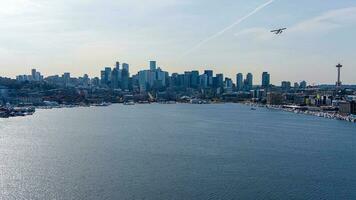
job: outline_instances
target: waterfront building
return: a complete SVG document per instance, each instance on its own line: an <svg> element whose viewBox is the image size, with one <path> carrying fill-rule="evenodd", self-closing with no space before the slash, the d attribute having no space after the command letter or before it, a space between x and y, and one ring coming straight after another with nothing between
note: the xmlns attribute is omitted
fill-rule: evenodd
<svg viewBox="0 0 356 200"><path fill-rule="evenodd" d="M272 105L281 105L283 102L283 97L281 93L275 92L268 92L267 95L267 104Z"/></svg>
<svg viewBox="0 0 356 200"><path fill-rule="evenodd" d="M339 112L342 114L346 114L346 115L350 114L354 114L355 116L356 112L356 102L354 101L340 101L339 104Z"/></svg>

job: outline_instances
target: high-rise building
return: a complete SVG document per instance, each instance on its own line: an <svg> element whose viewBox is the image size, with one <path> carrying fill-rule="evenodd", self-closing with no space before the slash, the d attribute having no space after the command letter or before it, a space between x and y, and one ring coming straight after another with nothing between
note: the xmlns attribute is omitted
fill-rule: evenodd
<svg viewBox="0 0 356 200"><path fill-rule="evenodd" d="M301 81L299 85L301 89L305 89L307 86L307 82L305 81Z"/></svg>
<svg viewBox="0 0 356 200"><path fill-rule="evenodd" d="M204 74L207 75L208 79L208 85L209 87L213 85L213 70L206 70L205 69Z"/></svg>
<svg viewBox="0 0 356 200"><path fill-rule="evenodd" d="M121 76L121 80L120 78L121 84L121 88L124 90L128 90L129 88L129 81L130 77L129 68L129 64L125 63L122 64Z"/></svg>
<svg viewBox="0 0 356 200"><path fill-rule="evenodd" d="M121 89L124 90L128 90L129 88L129 75L128 66L124 68L124 65L122 65L123 69L121 71Z"/></svg>
<svg viewBox="0 0 356 200"><path fill-rule="evenodd" d="M111 78L111 67L105 67L105 68L104 72L105 70L104 80L106 85L109 85Z"/></svg>
<svg viewBox="0 0 356 200"><path fill-rule="evenodd" d="M187 88L191 88L191 72L187 71L185 72L184 73L184 87Z"/></svg>
<svg viewBox="0 0 356 200"><path fill-rule="evenodd" d="M282 80L281 85L282 90L288 91L289 89L290 91L291 86L291 82L287 81L283 81Z"/></svg>
<svg viewBox="0 0 356 200"><path fill-rule="evenodd" d="M238 73L236 76L236 89L239 91L243 90L243 85L244 87L243 80L243 75L242 73Z"/></svg>
<svg viewBox="0 0 356 200"><path fill-rule="evenodd" d="M248 73L245 80L244 85L244 89L247 90L251 90L253 86L253 77L252 73Z"/></svg>
<svg viewBox="0 0 356 200"><path fill-rule="evenodd" d="M150 87L149 82L150 77L151 73L150 72L152 71L148 70L142 70L138 72L139 83L139 87L141 92L143 91L147 91L149 88Z"/></svg>
<svg viewBox="0 0 356 200"><path fill-rule="evenodd" d="M163 88L161 87L166 87L167 83L166 85L166 81L168 74L169 73L164 71L160 68L158 68L155 73L155 77L156 77L155 83L156 89Z"/></svg>
<svg viewBox="0 0 356 200"><path fill-rule="evenodd" d="M36 69L32 69L31 71L32 81L36 81L36 78L37 74Z"/></svg>
<svg viewBox="0 0 356 200"><path fill-rule="evenodd" d="M128 73L129 71L129 64L125 63L122 64L122 69L125 69Z"/></svg>
<svg viewBox="0 0 356 200"><path fill-rule="evenodd" d="M191 87L193 88L197 88L199 85L199 71L194 70L194 71L191 72Z"/></svg>
<svg viewBox="0 0 356 200"><path fill-rule="evenodd" d="M157 61L150 61L150 69L151 71L155 71L157 69L156 62Z"/></svg>
<svg viewBox="0 0 356 200"><path fill-rule="evenodd" d="M213 70L205 70L204 73L205 74L209 77L212 77L213 75Z"/></svg>
<svg viewBox="0 0 356 200"><path fill-rule="evenodd" d="M115 67L117 70L120 70L120 62L116 62Z"/></svg>
<svg viewBox="0 0 356 200"><path fill-rule="evenodd" d="M105 76L105 71L103 70L101 70L100 75L100 84L102 85L106 85Z"/></svg>
<svg viewBox="0 0 356 200"><path fill-rule="evenodd" d="M201 88L207 88L208 86L208 75L207 74L203 74L201 75L200 75L199 79L200 85L199 83L200 87Z"/></svg>
<svg viewBox="0 0 356 200"><path fill-rule="evenodd" d="M225 86L225 91L229 93L232 92L233 85L233 81L229 78L225 78L225 83L224 88Z"/></svg>
<svg viewBox="0 0 356 200"><path fill-rule="evenodd" d="M262 77L262 87L266 88L269 87L270 83L270 74L267 72L263 72Z"/></svg>
<svg viewBox="0 0 356 200"><path fill-rule="evenodd" d="M216 82L214 86L217 88L221 88L224 87L224 78L223 74L216 74Z"/></svg>
<svg viewBox="0 0 356 200"><path fill-rule="evenodd" d="M62 76L63 84L67 86L69 83L70 85L70 78L71 80L70 73L69 72L65 72Z"/></svg>
<svg viewBox="0 0 356 200"><path fill-rule="evenodd" d="M118 89L119 87L119 71L120 71L118 67L116 67L112 70L111 75L111 88L114 89Z"/></svg>

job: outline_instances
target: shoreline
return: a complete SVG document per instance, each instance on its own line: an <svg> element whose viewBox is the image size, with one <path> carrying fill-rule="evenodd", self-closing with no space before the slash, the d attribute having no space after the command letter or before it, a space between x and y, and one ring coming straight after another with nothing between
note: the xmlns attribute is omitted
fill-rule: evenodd
<svg viewBox="0 0 356 200"><path fill-rule="evenodd" d="M342 115L334 111L332 112L315 111L307 110L302 110L295 108L287 108L286 105L268 105L252 103L242 103L251 107L261 107L266 108L272 110L276 110L293 113L319 117L328 119L345 121L349 122L356 123L356 116L354 115Z"/></svg>
<svg viewBox="0 0 356 200"><path fill-rule="evenodd" d="M298 114L308 115L313 116L320 117L328 119L345 121L349 122L356 123L356 115L342 115L334 111L325 112L321 111L302 110L297 108L298 107L292 108L285 105L268 105L255 103L245 102L237 102L239 103L233 102L201 102L197 103L193 102L175 102L171 101L169 102L140 102L136 103L132 102L116 103L107 103L105 102L97 104L81 105L64 105L66 104L60 105L39 106L19 107L0 108L0 118L24 117L26 116L33 115L37 109L42 110L54 109L67 108L90 107L107 107L113 104L120 104L130 106L138 104L222 104L229 103L246 105L252 108L260 107L265 108L272 110L276 110Z"/></svg>

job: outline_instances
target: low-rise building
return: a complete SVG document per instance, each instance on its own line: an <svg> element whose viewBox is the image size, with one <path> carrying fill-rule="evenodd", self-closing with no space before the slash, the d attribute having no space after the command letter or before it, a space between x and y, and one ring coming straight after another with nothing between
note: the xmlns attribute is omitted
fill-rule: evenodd
<svg viewBox="0 0 356 200"><path fill-rule="evenodd" d="M274 92L270 92L268 93L267 94L267 104L272 105L282 105L283 103L283 95L280 93Z"/></svg>

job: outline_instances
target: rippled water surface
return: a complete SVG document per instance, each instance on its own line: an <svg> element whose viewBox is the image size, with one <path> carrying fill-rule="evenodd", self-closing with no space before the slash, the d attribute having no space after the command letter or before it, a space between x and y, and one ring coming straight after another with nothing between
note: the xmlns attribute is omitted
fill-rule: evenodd
<svg viewBox="0 0 356 200"><path fill-rule="evenodd" d="M356 124L259 108L255 112L246 106L235 104L207 105L188 105L184 104L170 105L151 104L130 106L114 105L109 107L39 110L32 116L21 118L0 119L0 199L81 199L85 200L98 199L136 199L155 200L192 199L197 200L222 199L356 199Z"/></svg>

